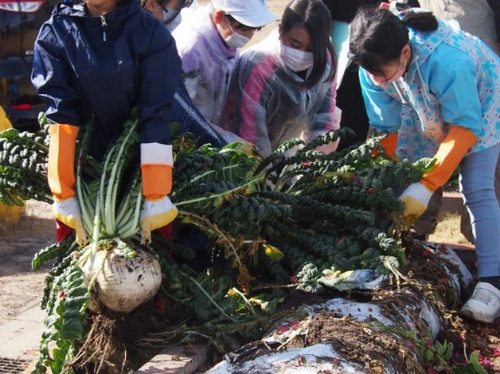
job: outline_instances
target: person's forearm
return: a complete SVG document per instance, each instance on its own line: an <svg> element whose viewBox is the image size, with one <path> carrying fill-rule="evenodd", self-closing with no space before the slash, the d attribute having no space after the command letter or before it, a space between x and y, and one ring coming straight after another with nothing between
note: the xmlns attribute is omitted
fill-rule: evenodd
<svg viewBox="0 0 500 374"><path fill-rule="evenodd" d="M432 170L425 174L421 182L425 186L431 191L435 191L446 183L452 174L468 151L477 141L477 136L472 133L469 129L451 124L449 133L440 145L436 154L434 157L436 163Z"/></svg>

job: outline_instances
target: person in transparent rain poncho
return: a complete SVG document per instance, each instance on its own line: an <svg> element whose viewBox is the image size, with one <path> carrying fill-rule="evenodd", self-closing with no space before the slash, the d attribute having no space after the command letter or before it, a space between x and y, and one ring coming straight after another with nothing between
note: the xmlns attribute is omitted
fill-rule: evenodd
<svg viewBox="0 0 500 374"><path fill-rule="evenodd" d="M203 5L196 3L183 11L183 20L181 24L173 33L182 62L184 82L191 98L204 117L213 124L218 124L231 76L237 61L239 49L245 45L262 26L277 20L276 16L272 14L262 0L212 0Z"/></svg>
<svg viewBox="0 0 500 374"><path fill-rule="evenodd" d="M330 39L331 19L329 11L321 0L294 0L285 8L280 26L264 40L243 52L234 75L221 124L223 128L256 145L262 156L267 156L284 142L292 138L301 137L307 142L328 131L339 128L340 118L340 109L336 108L335 101L336 94L334 50ZM339 143L331 143L320 149L326 153L334 151Z"/></svg>
<svg viewBox="0 0 500 374"><path fill-rule="evenodd" d="M396 156L414 161L424 157L432 157L437 161L431 170L424 175L420 182L410 184L399 197L404 204L404 212L407 228L424 212L434 191L445 184L458 166L460 173L460 190L471 218L475 237L479 280L471 297L460 310L460 314L483 323L491 323L500 316L500 208L495 194L494 181L495 169L500 150L500 58L478 38L454 28L427 11L412 9L401 12L392 3L383 9L365 8L359 11L351 24L349 45L350 56L360 67L359 75L371 128L389 135L382 140L388 149L397 145Z"/></svg>

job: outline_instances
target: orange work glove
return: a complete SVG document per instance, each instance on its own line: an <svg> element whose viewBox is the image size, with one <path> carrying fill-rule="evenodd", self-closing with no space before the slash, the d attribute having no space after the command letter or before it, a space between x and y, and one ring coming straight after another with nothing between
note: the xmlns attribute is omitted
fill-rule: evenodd
<svg viewBox="0 0 500 374"><path fill-rule="evenodd" d="M75 178L75 156L76 140L79 128L75 126L64 124L52 124L49 128L50 142L48 164L48 180L49 186L54 198L54 202L52 206L52 210L56 219L75 230L77 241L80 246L85 246L88 242L87 235L81 217L79 204L74 192Z"/></svg>
<svg viewBox="0 0 500 374"><path fill-rule="evenodd" d="M398 138L398 134L397 132L395 133L388 133L385 137L381 139L379 143L383 148L385 152L391 159L394 158L397 146ZM375 148L372 155L373 157L377 156L379 152ZM380 137L380 133L376 132L375 135Z"/></svg>
<svg viewBox="0 0 500 374"><path fill-rule="evenodd" d="M405 207L404 212L406 229L409 229L415 222L426 210L431 197L434 191L443 186L449 179L465 155L478 139L470 130L463 127L452 125L448 134L440 145L434 158L436 162L431 171L424 175L420 182L411 184L400 196L400 200L404 203Z"/></svg>
<svg viewBox="0 0 500 374"><path fill-rule="evenodd" d="M172 186L172 177L173 161L172 146L158 143L141 144L141 169L143 194L145 198L145 202L141 214L141 224L142 238L145 243L149 243L151 239L151 231L161 228L169 224L176 218L178 211L167 195L171 192Z"/></svg>

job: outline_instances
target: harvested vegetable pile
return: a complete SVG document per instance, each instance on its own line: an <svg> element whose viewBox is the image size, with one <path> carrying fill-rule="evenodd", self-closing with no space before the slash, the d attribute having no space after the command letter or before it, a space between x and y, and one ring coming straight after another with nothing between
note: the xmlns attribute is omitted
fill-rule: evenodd
<svg viewBox="0 0 500 374"><path fill-rule="evenodd" d="M256 340L237 348L215 362L215 366L204 368L203 372L209 374L312 373L342 374L347 373L371 374L378 373L476 374L497 373L500 368L498 326L469 323L459 317L457 311L462 305L462 295L466 299L472 291L472 275L456 254L445 245L427 243L412 239L403 241L409 262L401 271L400 278L385 277L374 290L361 289L344 292L334 291L318 295L294 290L287 295L287 301L279 307L288 313L276 321Z"/></svg>
<svg viewBox="0 0 500 374"><path fill-rule="evenodd" d="M178 134L174 146L175 156L172 200L180 211L171 240L155 233L148 245L141 243L139 220L143 200L138 159L139 149L136 118L125 124L124 134L110 147L101 164L88 156L87 147L92 125L88 125L78 142L77 189L84 225L91 242L86 248L79 248L74 237L41 250L32 261L34 270L50 260L54 263L47 280L43 306L47 313L46 330L42 337L37 372L42 373L48 368L54 373L69 372L81 367L90 372L122 372L137 368L134 359L146 344L153 352L168 343L208 339L221 351L226 350L224 337L230 334L244 341L254 339L277 317L275 310L289 288L317 293L349 287L344 283L353 269L368 269L379 275L394 272L405 264L405 255L400 239L399 215L403 207L391 188L419 181L432 164L427 158L414 164L404 161L395 162L386 156L376 139L341 152L324 155L314 148L349 135L347 128L331 132L306 145L296 139L289 141L261 162L246 156L235 143L219 149L206 145L196 149L192 134ZM19 198L52 202L45 174L49 139L11 129L0 133L0 203L19 204ZM119 332L131 325L138 325L138 334L127 339ZM130 303L132 293L146 297ZM158 278L154 271L156 262L163 276ZM290 157L287 152L296 147L301 148ZM125 289L117 290L117 283L125 284Z"/></svg>

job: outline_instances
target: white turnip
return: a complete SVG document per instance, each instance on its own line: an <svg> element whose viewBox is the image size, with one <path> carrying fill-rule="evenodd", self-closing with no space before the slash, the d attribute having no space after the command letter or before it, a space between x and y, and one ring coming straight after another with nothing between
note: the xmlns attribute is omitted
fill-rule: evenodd
<svg viewBox="0 0 500 374"><path fill-rule="evenodd" d="M100 240L98 248L93 262L90 255L83 263L82 268L85 281L90 287L94 287L97 299L109 309L114 311L128 313L149 300L155 295L161 284L162 279L161 266L155 255L143 249L137 248L119 239Z"/></svg>

